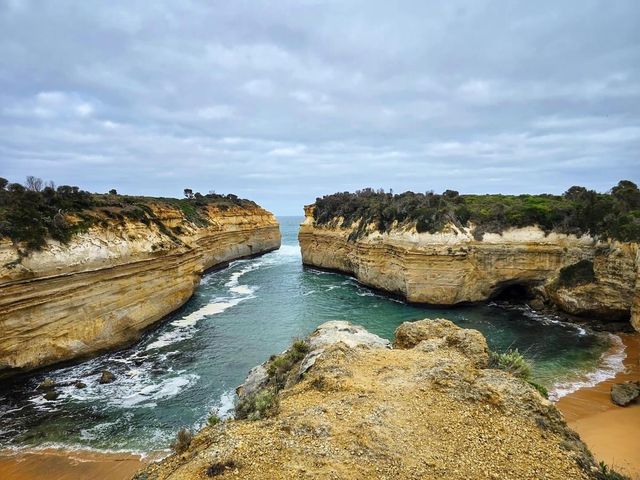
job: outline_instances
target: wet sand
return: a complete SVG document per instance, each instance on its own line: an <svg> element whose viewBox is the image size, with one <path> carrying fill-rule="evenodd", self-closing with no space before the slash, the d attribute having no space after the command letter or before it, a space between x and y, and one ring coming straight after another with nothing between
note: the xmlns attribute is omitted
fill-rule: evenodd
<svg viewBox="0 0 640 480"><path fill-rule="evenodd" d="M138 456L125 454L97 453L89 451L70 451L51 449L32 452L0 452L0 479L13 480L121 480L130 479L135 472L149 461Z"/></svg>
<svg viewBox="0 0 640 480"><path fill-rule="evenodd" d="M624 361L625 371L620 373L613 379L602 382L593 387L581 389L560 399L556 405L563 414L570 427L577 432L592 452L598 461L603 461L609 466L635 480L640 480L640 404L637 403L626 407L618 407L610 400L610 389L613 384L631 380L640 380L640 334L620 335L625 345L626 357Z"/></svg>

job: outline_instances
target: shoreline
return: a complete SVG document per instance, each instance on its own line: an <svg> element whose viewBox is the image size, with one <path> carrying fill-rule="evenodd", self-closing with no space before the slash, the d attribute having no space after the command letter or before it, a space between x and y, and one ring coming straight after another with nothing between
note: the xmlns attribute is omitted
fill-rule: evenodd
<svg viewBox="0 0 640 480"><path fill-rule="evenodd" d="M14 480L34 480L38 479L65 480L97 479L108 480L121 480L130 479L135 472L153 460L159 459L160 455L142 455L130 453L102 452L91 450L71 450L48 448L40 450L8 450L0 451L0 478Z"/></svg>
<svg viewBox="0 0 640 480"><path fill-rule="evenodd" d="M609 466L635 480L640 480L640 458L637 454L640 449L640 438L637 434L640 429L640 403L624 407L615 406L609 397L612 384L640 379L640 334L631 334L617 334L624 344L624 370L593 386L586 386L564 396L554 403L563 415L569 427L578 433L598 461L603 461ZM135 472L147 464L165 456L167 452L153 452L146 455L123 452L104 452L88 449L69 450L53 448L27 450L0 450L0 477L12 480L32 480L46 478L57 480L72 480L98 478L105 480L129 480Z"/></svg>
<svg viewBox="0 0 640 480"><path fill-rule="evenodd" d="M598 461L603 461L610 467L636 480L640 480L640 435L640 402L624 407L617 406L611 401L610 392L612 385L630 380L640 380L640 334L634 334L617 334L621 339L625 347L624 371L619 372L612 378L607 379L592 386L581 388L560 398L555 405L563 415L570 428L578 433Z"/></svg>

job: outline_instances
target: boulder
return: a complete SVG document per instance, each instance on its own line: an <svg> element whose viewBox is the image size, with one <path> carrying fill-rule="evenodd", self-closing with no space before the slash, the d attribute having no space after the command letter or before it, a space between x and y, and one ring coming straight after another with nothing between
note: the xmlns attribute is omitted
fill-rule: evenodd
<svg viewBox="0 0 640 480"><path fill-rule="evenodd" d="M56 384L54 380L48 377L47 376L37 387L38 390L46 391L54 389L56 386Z"/></svg>
<svg viewBox="0 0 640 480"><path fill-rule="evenodd" d="M102 384L107 384L111 383L115 380L115 376L114 374L107 370L103 370L99 379L99 383Z"/></svg>
<svg viewBox="0 0 640 480"><path fill-rule="evenodd" d="M260 390L266 386L268 382L268 375L264 363L251 369L243 384L242 384L236 388L236 392L239 397L242 397L250 395Z"/></svg>
<svg viewBox="0 0 640 480"><path fill-rule="evenodd" d="M611 398L614 403L620 406L626 406L638 399L640 395L640 381L630 381L624 383L613 385L611 389Z"/></svg>
<svg viewBox="0 0 640 480"><path fill-rule="evenodd" d="M59 393L56 391L52 389L48 391L42 396L48 401L52 401L56 400L59 396Z"/></svg>
<svg viewBox="0 0 640 480"><path fill-rule="evenodd" d="M76 389L82 389L86 388L86 384L81 381L76 381L74 385Z"/></svg>
<svg viewBox="0 0 640 480"><path fill-rule="evenodd" d="M361 326L354 325L346 321L330 321L322 324L308 337L307 342L310 347L310 351L302 361L300 366L299 375L303 374L313 366L318 358L322 355L327 347L340 343L344 344L350 348L360 347L369 349L382 348L390 349L391 345L390 341L369 332Z"/></svg>
<svg viewBox="0 0 640 480"><path fill-rule="evenodd" d="M476 330L460 328L450 321L445 319L426 319L415 322L405 322L396 329L394 347L401 349L410 349L415 347L428 351L432 351L442 345L448 347L456 349L468 358L478 368L485 368L488 364L488 347L484 336Z"/></svg>

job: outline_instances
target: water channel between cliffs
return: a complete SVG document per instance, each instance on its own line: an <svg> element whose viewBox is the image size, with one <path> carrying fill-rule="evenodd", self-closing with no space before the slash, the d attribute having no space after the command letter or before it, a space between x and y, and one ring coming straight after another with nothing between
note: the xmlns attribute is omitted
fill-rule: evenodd
<svg viewBox="0 0 640 480"><path fill-rule="evenodd" d="M258 258L236 261L229 268L205 275L193 298L180 310L172 314L134 346L75 365L36 374L0 384L0 447L32 448L51 446L147 452L167 448L177 429L184 426L198 429L212 409L225 416L233 407L234 390L252 367L286 348L293 338L306 336L319 324L331 319L346 319L386 338L392 338L395 328L404 321L442 317L448 318L460 326L481 330L492 349L518 348L533 363L535 380L551 388L552 396L561 396L581 386L595 383L622 368L623 354L617 344L617 337L591 334L576 326L561 323L554 317L537 314L524 307L503 303L443 310L409 305L374 293L347 276L302 268L296 236L301 217L284 217L280 219L282 234L282 249ZM66 386L59 388L60 396L56 401L46 401L36 387L47 376ZM117 377L114 383L102 385L97 382L103 368L112 371ZM73 384L78 379L87 385L78 390Z"/></svg>

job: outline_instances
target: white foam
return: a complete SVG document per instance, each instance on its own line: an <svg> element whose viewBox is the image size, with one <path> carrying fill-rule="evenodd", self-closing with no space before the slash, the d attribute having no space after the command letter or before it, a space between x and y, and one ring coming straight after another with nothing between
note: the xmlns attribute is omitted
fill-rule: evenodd
<svg viewBox="0 0 640 480"><path fill-rule="evenodd" d="M179 376L166 379L157 384L148 385L133 393L127 396L119 398L115 401L119 405L123 405L128 407L137 406L150 406L154 405L156 401L176 396L179 393L187 386L197 380L200 376L193 374Z"/></svg>
<svg viewBox="0 0 640 480"><path fill-rule="evenodd" d="M624 359L626 358L625 347L619 336L609 334L612 343L612 347L600 357L599 365L596 370L583 374L579 378L557 383L549 390L549 399L556 401L562 397L572 393L580 389L592 387L606 380L613 378L620 372L624 371Z"/></svg>
<svg viewBox="0 0 640 480"><path fill-rule="evenodd" d="M210 303L206 305L178 320L172 322L170 324L178 328L162 334L153 342L148 345L144 350L158 349L189 338L193 335L196 323L206 317L219 314L249 298L248 296Z"/></svg>
<svg viewBox="0 0 640 480"><path fill-rule="evenodd" d="M281 247L276 251L274 253L275 256L294 257L301 257L301 251L299 246L295 245L281 245Z"/></svg>

